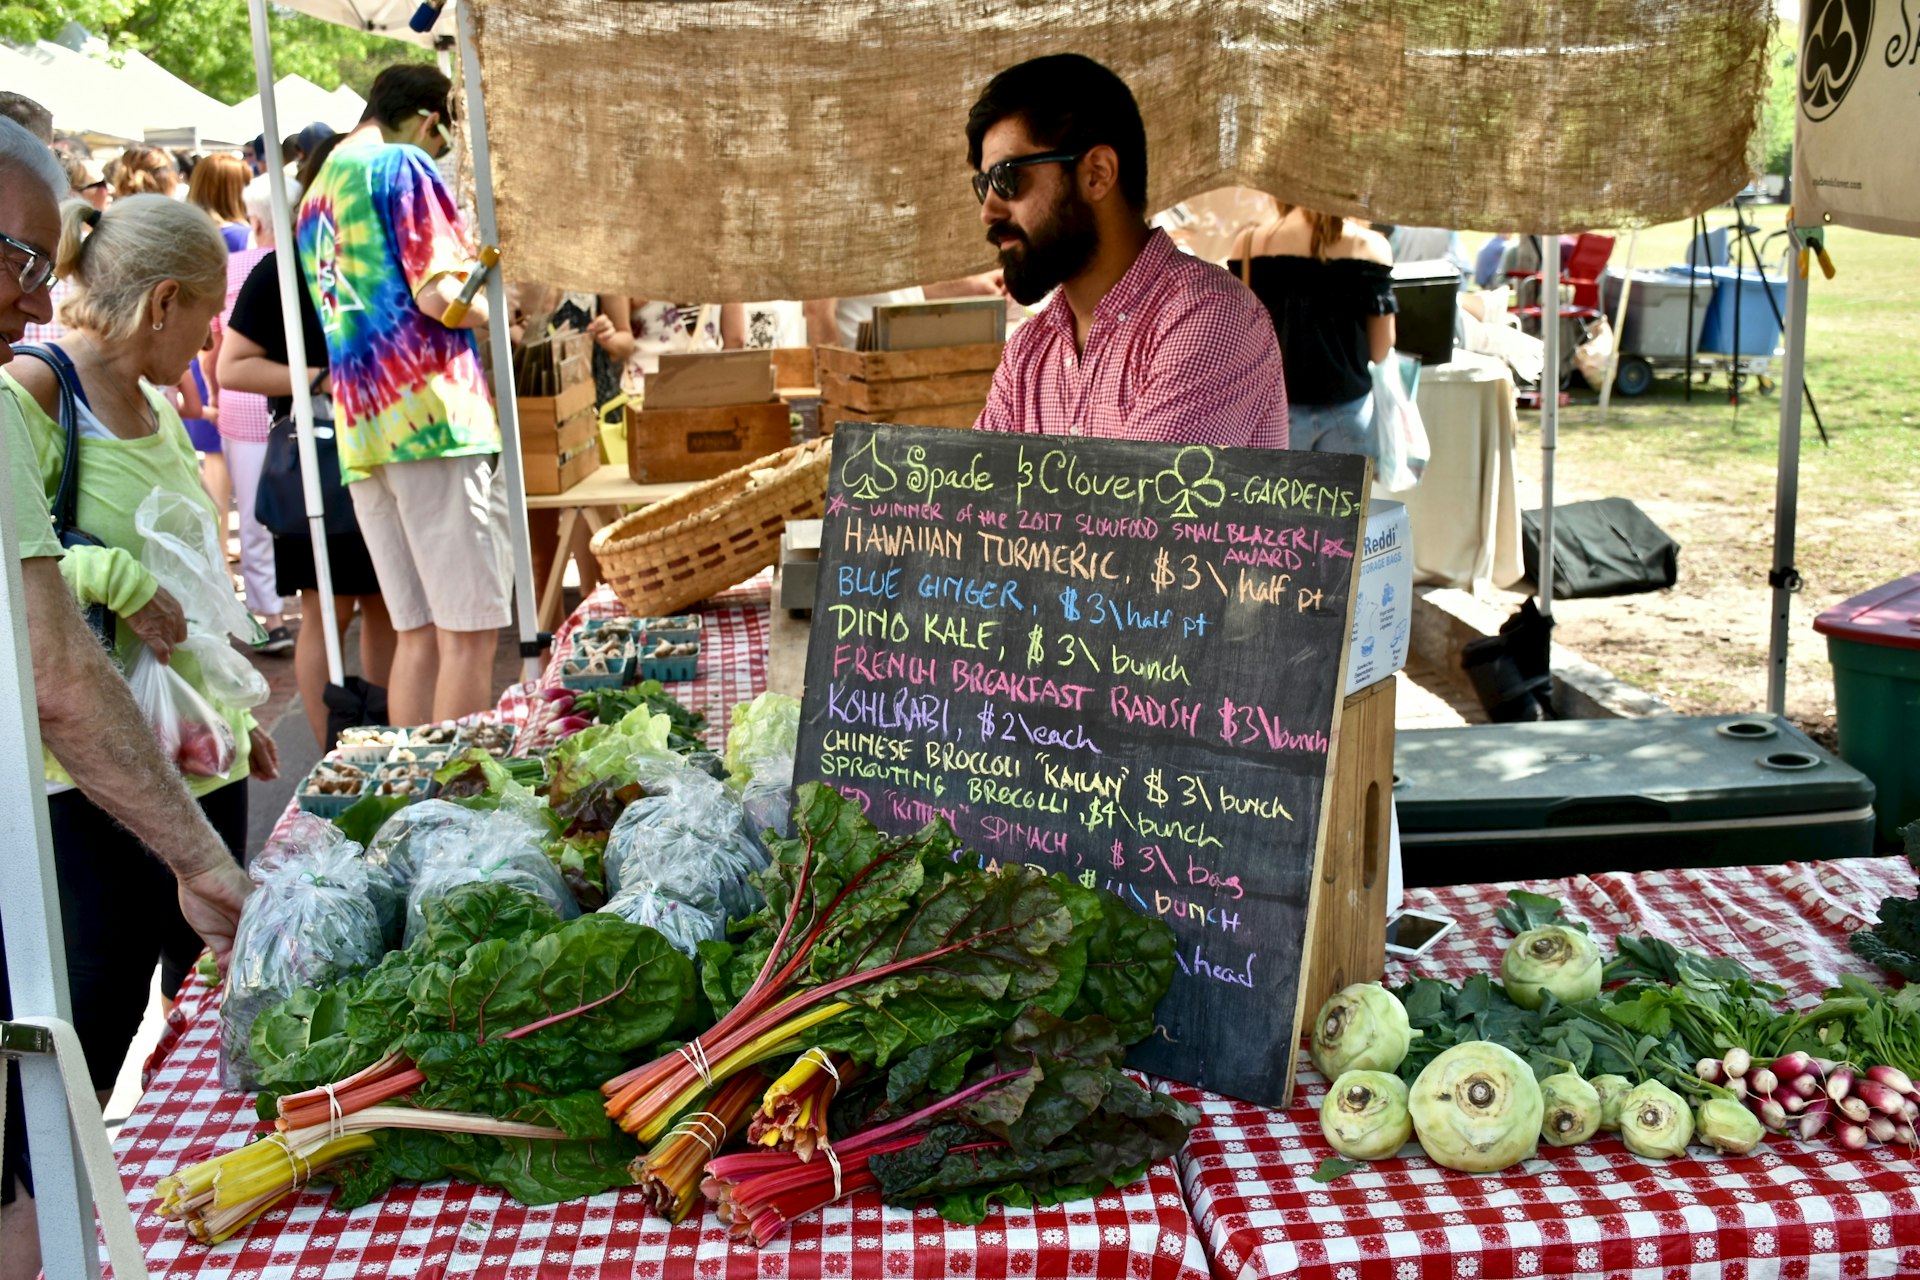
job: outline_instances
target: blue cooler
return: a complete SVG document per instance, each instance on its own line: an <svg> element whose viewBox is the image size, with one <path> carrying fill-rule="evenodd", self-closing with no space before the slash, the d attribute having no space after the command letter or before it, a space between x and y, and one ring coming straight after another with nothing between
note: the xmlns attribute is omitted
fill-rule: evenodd
<svg viewBox="0 0 1920 1280"><path fill-rule="evenodd" d="M1698 351L1715 354L1771 357L1779 346L1787 303L1786 281L1769 276L1764 280L1756 270L1739 271L1730 266L1702 267L1696 269L1701 278L1711 276L1714 286L1702 324ZM1670 269L1684 281L1689 269L1683 265ZM1739 352L1735 352L1735 317L1737 313L1739 330Z"/></svg>

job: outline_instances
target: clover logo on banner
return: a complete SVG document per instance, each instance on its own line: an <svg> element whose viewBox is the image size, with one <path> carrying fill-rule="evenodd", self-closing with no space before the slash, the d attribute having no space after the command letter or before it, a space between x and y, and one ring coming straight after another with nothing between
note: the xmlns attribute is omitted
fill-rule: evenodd
<svg viewBox="0 0 1920 1280"><path fill-rule="evenodd" d="M1197 519L1193 506L1196 501L1209 508L1218 508L1227 496L1224 484L1213 476L1214 464L1212 451L1205 446L1191 445L1180 451L1171 466L1158 473L1153 480L1155 495L1162 503L1172 506L1171 519ZM1173 497L1168 497L1167 484L1170 480L1173 486ZM1187 475L1189 468L1198 474Z"/></svg>
<svg viewBox="0 0 1920 1280"><path fill-rule="evenodd" d="M1814 0L1809 7L1799 66L1800 105L1808 120L1821 121L1833 114L1849 91L1865 61L1873 17L1873 0Z"/></svg>

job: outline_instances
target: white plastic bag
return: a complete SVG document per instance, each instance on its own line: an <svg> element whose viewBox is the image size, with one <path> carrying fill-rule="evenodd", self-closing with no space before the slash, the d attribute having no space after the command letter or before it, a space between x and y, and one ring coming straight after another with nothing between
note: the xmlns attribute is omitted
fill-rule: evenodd
<svg viewBox="0 0 1920 1280"><path fill-rule="evenodd" d="M213 700L225 706L241 710L250 709L264 703L270 697L270 688L266 679L245 656L233 649L224 637L195 633L175 648L176 652L190 655L199 665L202 686Z"/></svg>
<svg viewBox="0 0 1920 1280"><path fill-rule="evenodd" d="M127 680L135 700L159 742L164 756L189 778L222 777L234 767L238 746L232 726L188 682L143 646L134 660Z"/></svg>
<svg viewBox="0 0 1920 1280"><path fill-rule="evenodd" d="M1430 455L1430 444L1418 409L1409 393L1406 374L1409 363L1416 378L1419 366L1394 350L1389 352L1386 360L1370 365L1373 387L1372 421L1378 479L1390 492L1401 492L1417 486Z"/></svg>
<svg viewBox="0 0 1920 1280"><path fill-rule="evenodd" d="M215 636L228 634L251 645L265 641L265 632L236 595L227 569L224 547L214 516L205 506L191 498L156 487L140 504L134 515L135 528L144 541L141 562L182 607L189 632Z"/></svg>
<svg viewBox="0 0 1920 1280"><path fill-rule="evenodd" d="M346 838L333 824L305 813L295 815L281 839L268 845L254 860L248 872L259 888L246 899L237 928L221 1005L223 1083L230 1089L252 1089L259 1081L250 1045L254 1019L304 986L326 987L376 966L387 950L377 913L380 898L393 896L393 888L385 873L362 859L360 845Z"/></svg>

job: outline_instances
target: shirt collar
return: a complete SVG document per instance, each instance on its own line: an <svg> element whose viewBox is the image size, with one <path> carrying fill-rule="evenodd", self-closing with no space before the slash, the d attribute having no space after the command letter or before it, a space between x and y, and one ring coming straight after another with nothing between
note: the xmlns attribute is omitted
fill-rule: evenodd
<svg viewBox="0 0 1920 1280"><path fill-rule="evenodd" d="M1177 248L1163 230L1154 228L1127 272L1108 290L1096 307L1095 322L1123 315L1132 309L1151 283L1161 275ZM1063 289L1057 289L1047 306L1036 318L1056 329L1071 335L1073 331L1073 314Z"/></svg>

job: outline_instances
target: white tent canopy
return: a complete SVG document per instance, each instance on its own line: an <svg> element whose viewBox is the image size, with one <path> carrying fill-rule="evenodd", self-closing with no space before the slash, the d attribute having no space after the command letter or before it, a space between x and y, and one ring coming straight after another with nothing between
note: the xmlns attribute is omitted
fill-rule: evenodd
<svg viewBox="0 0 1920 1280"><path fill-rule="evenodd" d="M343 26L431 47L437 37L452 38L456 26L457 12L454 0L448 0L437 23L431 32L423 34L411 30L409 24L419 6L419 0L284 0L285 7Z"/></svg>
<svg viewBox="0 0 1920 1280"><path fill-rule="evenodd" d="M299 75L287 75L273 86L278 126L290 134L317 122L326 124L338 131L348 130L358 123L365 106L364 100L344 85L334 92L325 91ZM261 96L257 94L230 108L225 108L224 137L237 146L263 133Z"/></svg>
<svg viewBox="0 0 1920 1280"><path fill-rule="evenodd" d="M222 130L232 108L173 75L135 49L115 55L119 97L137 106L149 140L158 141L154 134L187 135L182 141L200 145L217 144L238 145L242 140Z"/></svg>
<svg viewBox="0 0 1920 1280"><path fill-rule="evenodd" d="M135 97L120 90L117 69L45 40L29 48L0 48L0 87L32 98L52 112L55 129L104 141L135 142L143 140L148 121Z"/></svg>

